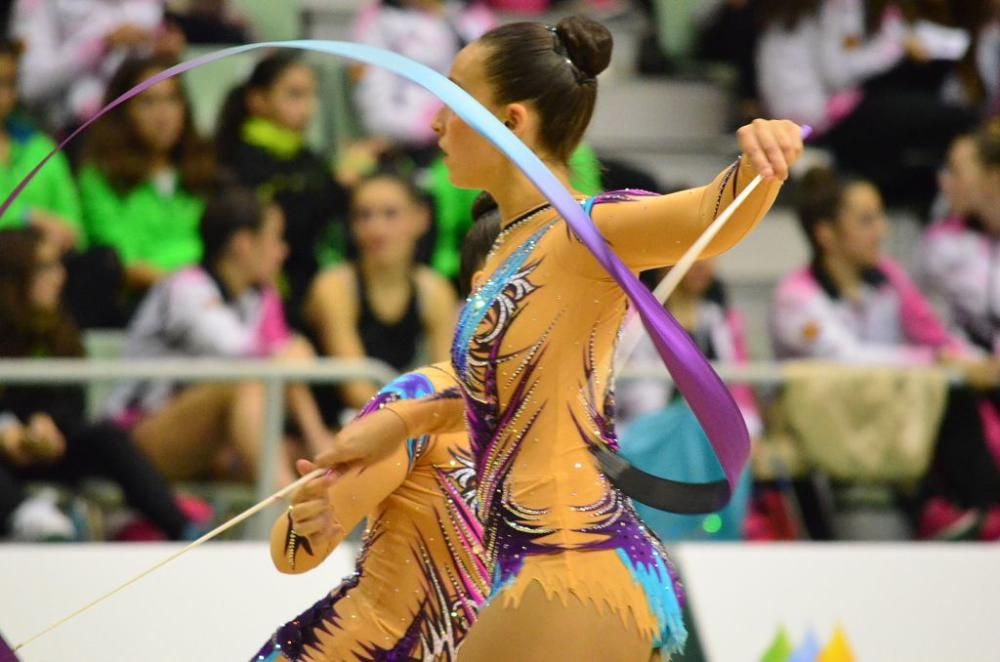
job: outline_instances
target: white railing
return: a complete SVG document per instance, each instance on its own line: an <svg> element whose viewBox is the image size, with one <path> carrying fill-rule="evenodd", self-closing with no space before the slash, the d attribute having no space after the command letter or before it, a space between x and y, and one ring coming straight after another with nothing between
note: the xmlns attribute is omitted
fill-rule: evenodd
<svg viewBox="0 0 1000 662"><path fill-rule="evenodd" d="M207 359L126 361L121 360L69 359L21 359L17 360L0 360L0 386L13 384L76 383L84 384L138 379L151 380L175 380L193 383L245 381L262 381L266 387L265 427L256 487L256 496L260 501L278 489L275 480L285 417L285 388L288 383L333 384L356 380L367 380L380 385L390 382L396 375L392 368L381 362L373 360L316 359L308 362L294 363L254 360L227 360ZM762 386L782 384L786 374L782 364L774 362L756 362L744 364L715 364L715 369L725 382ZM618 373L615 379L622 381L641 379L670 380L670 376L661 365L652 364L647 368L631 367ZM251 537L267 536L270 518L258 517L250 525L248 532ZM952 375L953 384L962 381L958 375Z"/></svg>
<svg viewBox="0 0 1000 662"><path fill-rule="evenodd" d="M0 385L24 384L78 383L83 384L129 380L179 380L189 383L210 383L244 381L262 381L266 388L266 403L263 442L257 475L256 494L258 500L264 499L278 489L275 481L285 417L285 388L288 383L332 384L364 379L382 385L392 380L396 375L392 368L379 361L322 359L299 363L278 362L261 360L226 360L208 359L127 361L123 360L63 359L19 359L15 360L0 360ZM248 532L253 537L265 537L270 526L268 517L256 517L251 523Z"/></svg>

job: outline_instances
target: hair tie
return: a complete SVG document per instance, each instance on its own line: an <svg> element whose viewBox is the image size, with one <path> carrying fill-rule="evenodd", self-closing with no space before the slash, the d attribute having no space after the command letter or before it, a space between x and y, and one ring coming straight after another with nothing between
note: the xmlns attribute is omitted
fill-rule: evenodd
<svg viewBox="0 0 1000 662"><path fill-rule="evenodd" d="M573 71L578 84L588 84L596 82L596 78L585 74L572 60L569 56L565 43L559 34L557 27L552 25L545 25L545 29L553 34L553 49L556 54L563 58L566 63L571 67Z"/></svg>

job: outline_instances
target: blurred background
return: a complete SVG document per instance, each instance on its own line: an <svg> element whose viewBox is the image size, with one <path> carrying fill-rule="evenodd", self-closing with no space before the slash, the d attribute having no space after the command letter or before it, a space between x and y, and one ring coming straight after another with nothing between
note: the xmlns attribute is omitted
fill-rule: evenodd
<svg viewBox="0 0 1000 662"><path fill-rule="evenodd" d="M665 193L707 184L738 157L735 129L755 118L786 118L815 128L805 154L767 219L732 252L696 266L667 304L730 385L754 440L753 460L731 505L722 513L689 518L643 513L669 543L679 543L682 571L691 567L696 621L726 623L728 595L711 582L734 563L776 584L773 609L742 643L694 643L687 659L785 659L797 648L858 649L858 659L942 659L928 650L886 657L888 635L868 629L849 600L821 607L816 591L876 590L880 574L898 549L923 554L892 586L910 586L928 573L965 571L956 601L971 607L1000 594L992 543L1000 539L1000 153L1000 2L993 0L494 0L479 3L424 0L17 0L0 3L0 191L5 197L50 150L110 100L175 63L234 44L303 38L357 41L401 53L445 73L458 50L498 24L586 13L609 26L616 42L591 128L570 162L575 188L584 193L634 187ZM42 552L12 543L189 541L293 479L292 459L317 453L384 382L410 368L447 358L460 300L459 254L477 192L451 187L429 123L439 105L427 92L394 76L331 57L275 49L233 57L156 85L95 123L50 162L0 218L0 541L9 541L7 569ZM647 344L618 366L619 434L625 454L654 460L666 477L706 480L717 474L702 433ZM809 588L821 562L853 580ZM270 527L266 517L226 536L259 541ZM898 628L933 631L934 618L910 615L892 622ZM852 546L815 547L802 542L882 543L883 558ZM993 569L990 590L977 579L980 561ZM61 546L50 558L71 558L76 546ZM768 596L767 581L747 591ZM651 288L665 274L645 273Z"/></svg>

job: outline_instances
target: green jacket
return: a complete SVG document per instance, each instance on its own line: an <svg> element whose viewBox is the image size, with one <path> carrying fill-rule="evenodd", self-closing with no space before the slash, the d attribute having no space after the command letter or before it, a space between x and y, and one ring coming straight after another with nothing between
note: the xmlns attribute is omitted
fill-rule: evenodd
<svg viewBox="0 0 1000 662"><path fill-rule="evenodd" d="M198 225L205 205L201 199L178 188L172 195L163 195L149 182L140 185L123 196L114 190L102 174L93 166L85 166L80 173L79 182L85 231L91 244L113 247L126 266L140 263L170 272L199 262L202 251Z"/></svg>
<svg viewBox="0 0 1000 662"><path fill-rule="evenodd" d="M440 274L450 279L458 276L461 244L472 222L470 209L480 191L455 188L450 182L447 169L440 157L432 164L427 188L434 202L437 235L430 265ZM577 190L588 195L596 195L602 191L600 165L592 148L582 143L570 158L571 184Z"/></svg>
<svg viewBox="0 0 1000 662"><path fill-rule="evenodd" d="M62 153L58 153L43 167L0 219L0 228L20 227L24 225L30 212L34 210L43 211L60 217L77 230L82 230L80 203L67 159ZM54 149L55 144L49 137L39 131L9 122L7 128L11 141L8 161L0 165L0 199L5 199L33 168Z"/></svg>

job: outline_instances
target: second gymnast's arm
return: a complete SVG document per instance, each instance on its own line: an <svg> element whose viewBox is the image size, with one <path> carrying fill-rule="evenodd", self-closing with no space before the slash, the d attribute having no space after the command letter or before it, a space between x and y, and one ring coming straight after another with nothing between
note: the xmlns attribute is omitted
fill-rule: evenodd
<svg viewBox="0 0 1000 662"><path fill-rule="evenodd" d="M331 514L337 525L328 535L305 540L293 540L291 520L287 512L280 515L272 526L270 550L273 563L280 572L288 574L300 574L311 570L321 564L356 526L403 483L408 473L411 462L405 445L400 443L395 452L368 467L353 467L338 479L331 482L326 492Z"/></svg>
<svg viewBox="0 0 1000 662"><path fill-rule="evenodd" d="M315 461L318 466L333 469L338 473L357 465L368 466L397 451L403 444L405 440L422 436L465 431L465 411L464 400L457 386L419 399L397 401L387 404L380 409L354 421L343 428L330 448L317 456Z"/></svg>

